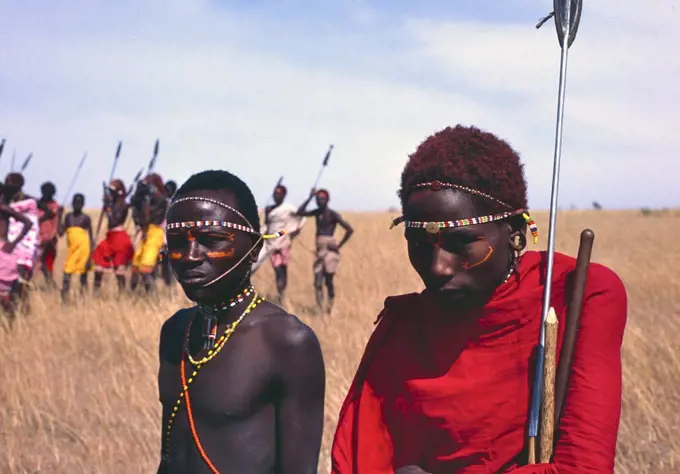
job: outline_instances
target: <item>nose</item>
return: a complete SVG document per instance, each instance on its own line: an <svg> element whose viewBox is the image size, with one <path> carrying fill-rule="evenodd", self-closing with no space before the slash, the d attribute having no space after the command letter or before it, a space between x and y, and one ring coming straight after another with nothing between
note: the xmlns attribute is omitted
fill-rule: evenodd
<svg viewBox="0 0 680 474"><path fill-rule="evenodd" d="M457 264L458 257L436 245L432 255L431 267L430 270L433 276L438 279L448 279L454 276L456 272L455 268Z"/></svg>
<svg viewBox="0 0 680 474"><path fill-rule="evenodd" d="M185 254L186 260L190 262L200 262L203 258L201 254L198 242L192 238L188 240L188 248Z"/></svg>

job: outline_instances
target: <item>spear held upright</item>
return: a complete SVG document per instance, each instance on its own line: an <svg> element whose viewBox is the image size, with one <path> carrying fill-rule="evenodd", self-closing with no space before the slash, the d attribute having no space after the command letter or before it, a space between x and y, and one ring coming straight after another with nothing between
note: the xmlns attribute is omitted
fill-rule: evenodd
<svg viewBox="0 0 680 474"><path fill-rule="evenodd" d="M32 158L33 154L34 153L30 153L26 158L23 163L20 169L20 173L24 173Z"/></svg>
<svg viewBox="0 0 680 474"><path fill-rule="evenodd" d="M119 141L114 158L110 174L110 178L108 183L103 183L103 189L104 197L106 194L106 188L111 182L114 178L115 170L116 170L118 161L121 153L122 147L122 141ZM100 213L96 230L96 234L97 238L98 238L103 220L104 212L105 212L103 207L101 213Z"/></svg>
<svg viewBox="0 0 680 474"><path fill-rule="evenodd" d="M71 193L80 171L82 168L87 156L87 153L84 153L74 174L67 190L62 201L62 205L66 205L68 199Z"/></svg>
<svg viewBox="0 0 680 474"><path fill-rule="evenodd" d="M559 178L561 157L564 114L564 104L566 92L566 77L568 62L568 52L575 39L580 21L582 6L582 0L553 0L554 11L536 25L539 29L550 17L554 17L558 39L561 49L561 54L557 108L557 115L554 148L554 153L548 235L547 266L543 299L540 335L537 353L536 366L530 411L528 435L529 464L535 463L536 443L539 426L539 417L543 400L543 390L545 359L546 333L546 322L550 313L554 311L550 303L555 246L555 238L556 216L558 205Z"/></svg>
<svg viewBox="0 0 680 474"><path fill-rule="evenodd" d="M328 165L332 150L335 146L331 144L324 158L322 165L315 182L313 188L314 190L317 187L323 172L327 165Z"/></svg>

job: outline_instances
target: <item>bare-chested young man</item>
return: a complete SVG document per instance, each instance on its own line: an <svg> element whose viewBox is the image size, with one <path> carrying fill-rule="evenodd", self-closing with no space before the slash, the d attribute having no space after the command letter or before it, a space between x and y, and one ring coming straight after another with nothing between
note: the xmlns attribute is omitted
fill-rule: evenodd
<svg viewBox="0 0 680 474"><path fill-rule="evenodd" d="M272 238L260 233L257 205L248 185L227 171L206 171L192 176L176 193L167 215L167 239L172 268L188 298L197 303L195 307L179 311L163 324L160 339L159 393L163 408L162 457L158 473L303 474L316 473L321 442L324 414L325 369L319 341L313 331L296 317L262 298L251 286L250 271L265 238Z"/></svg>
<svg viewBox="0 0 680 474"><path fill-rule="evenodd" d="M113 270L117 281L119 292L124 290L126 286L125 274L132 260L134 250L129 236L125 227L125 223L129 212L129 205L126 200L126 188L122 180L116 178L107 186L103 200L103 211L107 219L108 230L105 239L99 243L93 253L92 259L95 267L94 282L95 293L101 288L104 272L108 270Z"/></svg>
<svg viewBox="0 0 680 474"><path fill-rule="evenodd" d="M67 236L67 255L64 264L63 278L61 295L64 302L68 300L71 279L74 274L79 276L81 295L87 291L87 274L91 266L91 257L93 245L93 235L91 218L83 212L85 201L84 194L76 193L72 201L72 212L67 214L62 220L63 208L60 209L59 222L59 236Z"/></svg>
<svg viewBox="0 0 680 474"><path fill-rule="evenodd" d="M9 318L10 324L13 322L15 314L14 291L19 276L17 264L17 255L15 251L16 246L27 234L33 225L30 219L15 210L7 204L4 198L4 187L0 182L0 191L3 195L0 201L0 305ZM14 238L9 238L8 235L10 224L10 218L21 224L22 228L18 235Z"/></svg>
<svg viewBox="0 0 680 474"><path fill-rule="evenodd" d="M136 247L132 262L133 272L131 279L131 290L136 290L140 277L147 293L155 293L155 272L161 250L164 244L164 230L162 226L168 205L162 178L157 173L150 173L138 184L130 203L134 208L133 217L141 235L141 239Z"/></svg>
<svg viewBox="0 0 680 474"><path fill-rule="evenodd" d="M350 238L354 231L351 225L337 212L328 207L329 197L329 192L323 189L317 191L312 189L308 198L299 208L297 212L298 216L314 216L316 223L316 258L314 264L314 283L318 308L323 309L323 282L326 286L328 295L328 313L332 308L336 294L333 280L340 262L340 250ZM338 244L334 237L335 230L339 224L346 232ZM316 197L317 209L310 211L305 210L313 197Z"/></svg>

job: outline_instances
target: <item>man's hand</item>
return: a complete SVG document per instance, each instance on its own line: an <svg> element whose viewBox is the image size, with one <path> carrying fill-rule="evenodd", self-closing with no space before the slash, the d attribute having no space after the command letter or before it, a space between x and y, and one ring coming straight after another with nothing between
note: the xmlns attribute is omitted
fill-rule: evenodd
<svg viewBox="0 0 680 474"><path fill-rule="evenodd" d="M419 467L414 465L409 465L411 466L405 466L400 468L395 471L395 474L430 474L425 471Z"/></svg>
<svg viewBox="0 0 680 474"><path fill-rule="evenodd" d="M336 244L328 244L327 247L328 250L334 252L339 252L340 248L341 247Z"/></svg>
<svg viewBox="0 0 680 474"><path fill-rule="evenodd" d="M14 251L16 244L15 242L5 242L3 245L1 250L5 253L10 254Z"/></svg>
<svg viewBox="0 0 680 474"><path fill-rule="evenodd" d="M309 198L311 199L311 198L315 196L316 192L316 189L314 188L312 188L310 192Z"/></svg>

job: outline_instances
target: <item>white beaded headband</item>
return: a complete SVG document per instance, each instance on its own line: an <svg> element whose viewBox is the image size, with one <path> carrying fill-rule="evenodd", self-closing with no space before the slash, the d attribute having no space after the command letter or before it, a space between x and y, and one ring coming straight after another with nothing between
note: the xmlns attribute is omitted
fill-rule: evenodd
<svg viewBox="0 0 680 474"><path fill-rule="evenodd" d="M199 201L208 202L225 208L231 211L243 219L248 226L227 221L213 220L199 220L193 221L171 222L166 224L166 230L179 229L187 229L207 227L216 227L229 228L260 236L264 239L271 239L281 237L287 232L283 230L273 234L262 234L254 229L252 225L249 221L243 214L233 207L214 199L194 196L188 196L176 200L171 203L168 209L168 213L171 208L180 202L193 201Z"/></svg>

